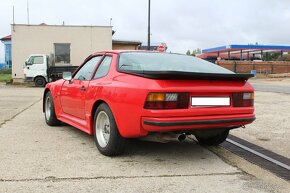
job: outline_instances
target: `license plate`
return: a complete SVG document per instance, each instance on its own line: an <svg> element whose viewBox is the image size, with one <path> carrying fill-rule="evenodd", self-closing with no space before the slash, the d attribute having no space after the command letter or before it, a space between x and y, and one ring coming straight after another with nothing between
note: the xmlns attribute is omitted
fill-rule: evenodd
<svg viewBox="0 0 290 193"><path fill-rule="evenodd" d="M230 106L230 97L191 97L191 106Z"/></svg>

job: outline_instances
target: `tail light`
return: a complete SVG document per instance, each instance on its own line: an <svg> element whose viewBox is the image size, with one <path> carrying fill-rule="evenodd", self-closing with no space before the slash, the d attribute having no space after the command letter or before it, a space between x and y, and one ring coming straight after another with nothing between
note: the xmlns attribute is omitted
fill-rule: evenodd
<svg viewBox="0 0 290 193"><path fill-rule="evenodd" d="M145 109L184 109L188 108L189 98L189 94L187 93L149 93L147 96L144 106Z"/></svg>
<svg viewBox="0 0 290 193"><path fill-rule="evenodd" d="M254 106L254 93L250 92L252 93L233 93L233 106L236 107L250 107Z"/></svg>

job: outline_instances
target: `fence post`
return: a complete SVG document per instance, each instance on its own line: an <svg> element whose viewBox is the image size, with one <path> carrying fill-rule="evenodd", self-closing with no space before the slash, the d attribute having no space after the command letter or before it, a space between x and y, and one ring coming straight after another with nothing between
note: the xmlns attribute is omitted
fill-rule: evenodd
<svg viewBox="0 0 290 193"><path fill-rule="evenodd" d="M237 64L235 60L234 63L234 72L237 73Z"/></svg>
<svg viewBox="0 0 290 193"><path fill-rule="evenodd" d="M275 73L274 72L274 67L272 63L271 65L271 74Z"/></svg>

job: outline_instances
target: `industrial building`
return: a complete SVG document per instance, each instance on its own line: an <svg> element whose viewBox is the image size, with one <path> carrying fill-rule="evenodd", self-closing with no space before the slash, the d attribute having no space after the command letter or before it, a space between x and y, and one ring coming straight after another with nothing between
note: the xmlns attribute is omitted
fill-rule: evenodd
<svg viewBox="0 0 290 193"><path fill-rule="evenodd" d="M80 26L58 25L49 25L42 23L44 24L36 25L12 24L11 29L12 35L4 37L0 40L5 44L5 58L6 68L12 68L12 77L14 82L22 82L24 77L23 70L23 66L27 58L32 54L45 54L50 56L53 55L56 64L67 65L72 65L76 66L80 65L87 56L94 52L105 50L119 49L126 50L134 50L141 46L141 42L137 41L111 40L114 33L111 26Z"/></svg>

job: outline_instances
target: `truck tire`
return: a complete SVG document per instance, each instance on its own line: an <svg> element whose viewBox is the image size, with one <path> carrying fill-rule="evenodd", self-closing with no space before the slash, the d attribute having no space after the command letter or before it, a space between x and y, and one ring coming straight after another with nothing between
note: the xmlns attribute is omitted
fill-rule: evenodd
<svg viewBox="0 0 290 193"><path fill-rule="evenodd" d="M109 107L109 106L104 103L103 102L96 110L94 118L94 139L97 147L100 153L107 156L114 156L119 155L123 153L127 142L127 140L121 136L118 129L112 112Z"/></svg>
<svg viewBox="0 0 290 193"><path fill-rule="evenodd" d="M44 87L46 85L46 81L44 77L37 77L34 79L35 85L35 86L40 87Z"/></svg>
<svg viewBox="0 0 290 193"><path fill-rule="evenodd" d="M45 96L44 103L44 110L45 120L47 124L47 125L52 126L59 126L61 122L57 119L55 112L54 104L52 96L50 92L47 92Z"/></svg>

